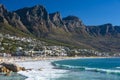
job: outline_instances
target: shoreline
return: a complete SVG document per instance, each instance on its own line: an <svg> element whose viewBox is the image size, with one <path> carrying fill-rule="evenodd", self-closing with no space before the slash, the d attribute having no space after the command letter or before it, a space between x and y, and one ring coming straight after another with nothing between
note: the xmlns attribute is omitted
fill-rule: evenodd
<svg viewBox="0 0 120 80"><path fill-rule="evenodd" d="M62 75L56 75L57 73L59 74L67 72L69 70L63 70L55 69L55 66L51 64L53 63L51 62L62 60L67 60L72 59L70 60L75 59L88 59L92 58L90 59L97 58L112 58L110 57L48 57L44 58L38 57L34 58L28 57L30 58L26 57L24 57L18 58L14 57L9 61L12 62L26 68L26 69L30 69L31 70L24 71L20 71L17 73L23 76L28 77L24 80L40 80L38 79L45 80L49 80L48 78L52 77L56 76L54 77L58 76L58 78ZM51 74L53 75L50 75ZM35 76L32 76L33 75Z"/></svg>
<svg viewBox="0 0 120 80"><path fill-rule="evenodd" d="M26 71L22 71L18 72L20 74L28 78L24 80L40 80L38 79L43 80L49 80L50 77L57 78L58 78L62 75L60 75L59 74L67 72L69 70L61 70L55 69L55 67L56 66L52 65L52 62L61 60L74 59L79 59L83 57L58 57L60 58L56 57L51 57L53 58L49 57L51 58L46 57L48 58L36 59L38 60L34 59L36 60L22 61L23 62L19 61L16 61L16 63L17 63L23 67L27 68L28 69L32 68L32 70L31 71L27 71L26 73ZM38 65L40 68L41 69L35 68L33 67L35 66L31 67L28 67L28 65L32 64L30 65L34 64L34 65L38 64ZM35 73L39 74L35 76L38 78L34 78L31 74L32 73L37 74ZM45 63L41 65L42 64L39 65L38 63ZM43 69L43 66L47 66L49 67L44 67ZM25 66L26 63L30 63L26 65ZM44 73L48 73L44 75L43 76ZM57 73L58 75L56 75ZM21 64L22 63L24 64Z"/></svg>
<svg viewBox="0 0 120 80"><path fill-rule="evenodd" d="M62 75L57 75L55 74L59 74L69 71L67 70L59 70L54 68L56 67L52 65L52 62L59 60L65 60L62 58L46 58L43 60L37 60L23 61L21 62L19 61L15 63L20 64L18 65L22 66L28 69L32 69L33 70L23 71L17 72L20 74L26 77L28 78L24 80L49 80L51 78L58 78ZM31 75L32 73L33 75L34 73L35 77ZM29 65L35 65L33 66L29 67L31 66ZM37 65L37 67L34 66ZM36 73L37 75L35 75Z"/></svg>
<svg viewBox="0 0 120 80"><path fill-rule="evenodd" d="M79 57L80 56L74 57L39 57L41 56L35 57L27 57L21 56L19 57L0 57L0 63L5 62L23 62L36 61L50 60L55 60L53 61L58 60L63 60L76 59L86 59L93 58L91 59L96 58L120 58L118 57L98 57L94 56L86 57L81 56Z"/></svg>
<svg viewBox="0 0 120 80"><path fill-rule="evenodd" d="M32 62L32 63L38 62L39 63L39 62L43 62L44 64L47 64L47 66L52 67L48 69L47 67L45 68L44 69L42 67L46 65L39 65L41 67L41 69L43 69L41 72L37 72L40 73L39 77L38 77L39 79L43 79L43 80L50 80L46 78L53 77L49 75L47 76L42 74L42 73L48 73L48 74L52 74L53 76L54 72L56 73L56 70L58 73L61 73L61 72L67 72L68 70L61 70L61 71L57 69L55 69L55 66L54 65L52 65L52 62L54 62L54 61L59 61L59 60L69 60L69 59L86 59L86 58L91 58L92 59L92 58L97 58L97 57L59 57L59 58L58 57L52 57L52 58L45 58L41 60L41 59L40 60L36 60L34 61L33 59L32 61L25 61L26 63L29 62L29 65ZM19 72L19 74L26 76L26 77L29 77L26 80L31 80L32 77L30 76L31 75L23 72ZM28 73L31 73L32 71L28 72ZM38 80L38 79L33 79L33 80ZM99 57L99 58L103 58L103 57ZM36 73L33 71L34 74ZM51 73L51 71L54 71ZM46 76L46 77L43 77L43 76ZM47 72L45 70L47 70ZM43 76L40 75L43 75ZM105 58L105 57L104 57ZM59 71L60 71L60 72ZM27 75L26 75L27 74ZM37 75L38 76L38 75ZM55 75L56 76L56 75ZM60 76L60 75L59 76Z"/></svg>

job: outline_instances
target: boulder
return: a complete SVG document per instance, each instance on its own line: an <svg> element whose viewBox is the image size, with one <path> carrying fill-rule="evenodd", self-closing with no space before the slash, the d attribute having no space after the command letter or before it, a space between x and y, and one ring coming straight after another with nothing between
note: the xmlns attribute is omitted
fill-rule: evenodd
<svg viewBox="0 0 120 80"><path fill-rule="evenodd" d="M25 67L20 67L20 70L25 71L26 70Z"/></svg>
<svg viewBox="0 0 120 80"><path fill-rule="evenodd" d="M4 63L6 62L0 64L3 66L2 69L6 69L5 68L9 70L14 72L18 72L18 71L22 70L21 67L20 67L17 65L13 63Z"/></svg>
<svg viewBox="0 0 120 80"><path fill-rule="evenodd" d="M5 67L6 66L0 65L0 72L2 72L7 73L11 71Z"/></svg>

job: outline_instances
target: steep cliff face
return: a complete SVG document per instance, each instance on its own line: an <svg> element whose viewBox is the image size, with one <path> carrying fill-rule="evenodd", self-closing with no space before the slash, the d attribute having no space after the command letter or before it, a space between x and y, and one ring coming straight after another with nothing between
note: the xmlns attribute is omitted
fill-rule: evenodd
<svg viewBox="0 0 120 80"><path fill-rule="evenodd" d="M0 4L0 22L4 23L8 23L6 19L6 17L8 14L7 8L6 10L4 6L5 5Z"/></svg>
<svg viewBox="0 0 120 80"><path fill-rule="evenodd" d="M74 16L69 16L64 18L63 17L63 21L67 28L69 32L80 34L84 35L87 34L85 25L84 25L80 19L78 17Z"/></svg>
<svg viewBox="0 0 120 80"><path fill-rule="evenodd" d="M30 33L29 32L25 26L23 24L20 19L20 15L19 17L16 13L12 12L14 13L9 13L7 19L9 24L13 26L14 27L15 27L20 30L26 33Z"/></svg>
<svg viewBox="0 0 120 80"><path fill-rule="evenodd" d="M42 36L46 36L46 35L49 31L50 24L51 24L49 19L49 15L45 8L44 7L40 5L36 5L36 6L29 8L24 8L16 11L16 12L21 18L22 23L25 25L30 32L39 37Z"/></svg>
<svg viewBox="0 0 120 80"><path fill-rule="evenodd" d="M68 32L68 30L61 17L61 14L58 12L53 13L49 14L49 17L55 28L56 27L61 28L62 29L67 32Z"/></svg>
<svg viewBox="0 0 120 80"><path fill-rule="evenodd" d="M90 31L88 31L90 35L97 36L107 36L110 37L108 36L112 37L110 36L119 37L120 33L119 28L120 30L120 27L118 26L114 26L111 24L103 24L105 25L93 26L89 26L88 29Z"/></svg>
<svg viewBox="0 0 120 80"><path fill-rule="evenodd" d="M53 13L49 14L50 18L50 19L55 26L59 27L63 27L64 25L63 20L62 22L61 16L59 12L55 12L57 13Z"/></svg>
<svg viewBox="0 0 120 80"><path fill-rule="evenodd" d="M24 32L29 33L29 32L23 24L20 19L20 18L16 13L12 12L8 12L6 8L1 4L0 5L0 22L3 23L10 25Z"/></svg>

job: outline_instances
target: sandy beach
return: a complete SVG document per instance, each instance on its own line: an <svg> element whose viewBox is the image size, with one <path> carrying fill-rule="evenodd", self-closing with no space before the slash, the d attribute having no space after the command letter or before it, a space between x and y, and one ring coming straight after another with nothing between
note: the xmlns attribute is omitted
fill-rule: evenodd
<svg viewBox="0 0 120 80"><path fill-rule="evenodd" d="M4 62L8 61L16 64L17 64L22 67L25 67L26 69L26 71L19 71L18 73L28 78L25 79L28 80L46 80L55 79L60 77L64 74L62 73L66 73L70 70L66 70L56 69L55 68L51 63L54 61L61 60L71 59L75 59L90 58L97 58L95 57L49 57L45 58L37 57L32 58L30 57L13 57L11 58L5 58L1 60ZM98 57L101 58L103 57Z"/></svg>
<svg viewBox="0 0 120 80"><path fill-rule="evenodd" d="M19 60L14 62L17 64L21 66L27 68L25 69L29 69L27 71L23 71L17 72L20 74L27 77L27 79L25 80L47 80L54 79L58 78L64 74L62 73L65 73L69 71L67 70L55 69L53 65L50 63L57 60L72 59L76 59L74 58L63 58L59 57L61 58L49 58L37 59L39 58L32 60L31 58L31 61L28 57L28 60L23 60L25 61L21 60L22 61Z"/></svg>

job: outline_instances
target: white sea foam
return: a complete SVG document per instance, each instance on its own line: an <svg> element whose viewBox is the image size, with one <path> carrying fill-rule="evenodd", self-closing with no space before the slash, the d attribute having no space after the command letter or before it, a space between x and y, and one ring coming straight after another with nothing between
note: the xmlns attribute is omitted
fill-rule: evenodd
<svg viewBox="0 0 120 80"><path fill-rule="evenodd" d="M51 65L51 61L46 61L48 60L44 61L37 61L23 62L17 62L19 65L25 67L27 69L31 69L33 70L23 71L18 72L18 73L27 77L29 77L25 80L48 80L61 77L63 74L64 73L68 72L67 71L67 70L54 69L54 66Z"/></svg>
<svg viewBox="0 0 120 80"><path fill-rule="evenodd" d="M120 70L111 69L107 69L97 68L92 68L81 66L74 66L66 65L62 65L55 63L53 64L57 66L58 67L63 68L67 69L65 68L70 69L79 69L89 71L99 72L104 73L116 74L120 74ZM116 67L119 68L120 68L120 67Z"/></svg>

